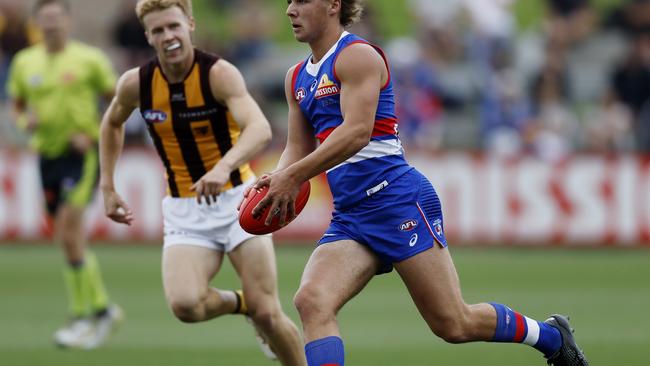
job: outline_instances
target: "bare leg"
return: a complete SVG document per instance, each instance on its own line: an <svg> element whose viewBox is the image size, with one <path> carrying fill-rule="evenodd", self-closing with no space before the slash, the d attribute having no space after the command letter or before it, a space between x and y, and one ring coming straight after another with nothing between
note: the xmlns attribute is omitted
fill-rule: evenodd
<svg viewBox="0 0 650 366"><path fill-rule="evenodd" d="M175 316L183 322L198 322L208 320L227 313L232 313L236 306L236 297L232 291L224 291L209 287L209 282L219 270L223 259L223 252L197 246L185 245L173 245L163 250L162 268L163 284L167 301Z"/></svg>
<svg viewBox="0 0 650 366"><path fill-rule="evenodd" d="M467 305L462 298L458 277L448 249L435 246L434 247L396 264L395 267L408 289L419 311L433 332L446 341L452 343L458 343L474 341L488 341L492 339L496 326L496 312L490 304L484 303L472 305Z"/></svg>
<svg viewBox="0 0 650 366"><path fill-rule="evenodd" d="M378 270L380 264L375 255L371 253L369 249L354 241L346 240L319 245L314 251L305 268L302 278L300 287L296 294L294 302L299 312L303 324L305 343L330 336L340 336L339 329L336 316L341 307L362 290Z"/></svg>
<svg viewBox="0 0 650 366"><path fill-rule="evenodd" d="M249 315L259 330L265 335L268 342L282 364L287 366L292 365L300 366L306 365L299 333L293 322L283 313L278 295L275 257L272 240L268 237L254 237L239 245L236 249L229 253L229 257L242 281L244 295L248 308Z"/></svg>

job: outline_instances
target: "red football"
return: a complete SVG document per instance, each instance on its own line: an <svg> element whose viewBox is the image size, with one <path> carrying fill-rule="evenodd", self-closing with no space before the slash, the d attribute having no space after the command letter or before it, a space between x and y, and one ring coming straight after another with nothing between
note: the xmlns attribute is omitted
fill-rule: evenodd
<svg viewBox="0 0 650 366"><path fill-rule="evenodd" d="M242 203L239 213L239 222L242 228L249 233L257 235L267 234L278 230L282 228L279 224L279 216L275 216L268 227L264 224L269 212L268 207L263 210L261 215L256 218L253 218L252 211L256 206L265 196L268 191L268 187L263 187L257 190L252 189ZM295 201L295 217L301 212L307 203L310 193L310 185L309 181L305 181L301 186ZM285 226L290 222L286 220Z"/></svg>

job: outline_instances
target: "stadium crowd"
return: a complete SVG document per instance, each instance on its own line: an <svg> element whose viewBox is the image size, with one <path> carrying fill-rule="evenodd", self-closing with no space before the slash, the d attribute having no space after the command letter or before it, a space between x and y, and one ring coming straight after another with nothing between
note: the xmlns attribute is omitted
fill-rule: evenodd
<svg viewBox="0 0 650 366"><path fill-rule="evenodd" d="M398 99L401 134L409 146L434 152L449 149L482 150L501 155L512 156L528 153L548 161L556 161L574 152L647 152L650 148L650 0L620 0L607 2L594 0L444 0L431 7L431 0L401 0L412 18L406 22L411 29L403 35L388 35L376 1L369 1L364 22L354 26L353 32L384 45L392 64ZM261 0L195 0L197 22L206 24L195 37L199 47L218 53L240 66L253 95L268 115L279 141L285 135L286 115L282 84L284 72L301 52L294 43L281 41L278 32L286 30L274 4ZM114 3L87 2L73 10L78 16L88 18L74 29L77 37L91 43L98 38L112 59L117 72L142 63L152 55L133 10L134 0L123 0ZM4 89L9 62L15 53L39 39L30 20L30 3L19 0L1 0L0 5L0 131L0 146L22 146L26 138L13 127ZM137 116L127 124L127 143L146 144L145 127ZM99 6L111 9L92 14L86 11ZM521 20L531 13L537 21Z"/></svg>

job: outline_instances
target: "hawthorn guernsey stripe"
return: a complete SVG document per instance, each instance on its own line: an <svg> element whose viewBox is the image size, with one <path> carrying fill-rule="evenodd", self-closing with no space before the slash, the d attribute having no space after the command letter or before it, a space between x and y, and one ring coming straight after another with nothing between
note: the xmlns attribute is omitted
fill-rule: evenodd
<svg viewBox="0 0 650 366"><path fill-rule="evenodd" d="M380 91L372 135L367 145L355 155L327 171L328 182L333 195L335 209L340 210L351 206L368 196L377 192L411 169L403 157L403 150L398 135L398 122L395 112L393 87L389 72L389 77ZM341 51L353 44L370 44L356 35L344 32L339 39L318 63L312 63L311 56L296 66L292 76L292 88L294 96L306 119L313 127L315 136L322 144L334 130L343 123L340 99L341 83L335 71L335 63ZM388 65L383 53L378 47L373 46L381 56Z"/></svg>
<svg viewBox="0 0 650 366"><path fill-rule="evenodd" d="M168 83L156 58L140 68L140 109L156 148L165 168L168 185L168 193L174 197L190 197L196 195L189 188L208 171L229 151L239 138L240 130L238 125L227 108L213 97L210 84L209 71L220 58L195 49L195 58L194 63L184 81L179 83ZM253 176L252 171L247 163L231 172L230 179L225 189L241 184Z"/></svg>

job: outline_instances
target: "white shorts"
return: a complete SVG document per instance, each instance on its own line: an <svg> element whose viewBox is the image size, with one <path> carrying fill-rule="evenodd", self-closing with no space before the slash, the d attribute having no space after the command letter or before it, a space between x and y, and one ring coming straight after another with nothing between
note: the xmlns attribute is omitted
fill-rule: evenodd
<svg viewBox="0 0 650 366"><path fill-rule="evenodd" d="M250 181L218 194L217 203L209 205L204 201L200 204L196 202L196 197L179 198L167 196L162 200L162 210L164 222L164 248L175 245L193 245L226 252L230 252L243 242L255 236L244 231L239 224L237 207L243 197L243 191L254 181Z"/></svg>

